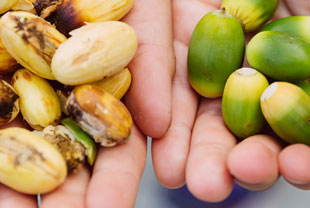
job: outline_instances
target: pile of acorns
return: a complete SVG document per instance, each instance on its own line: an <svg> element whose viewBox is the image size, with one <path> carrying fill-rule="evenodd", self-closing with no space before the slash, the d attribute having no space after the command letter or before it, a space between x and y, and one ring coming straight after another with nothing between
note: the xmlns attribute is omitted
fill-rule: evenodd
<svg viewBox="0 0 310 208"><path fill-rule="evenodd" d="M5 74L0 81L0 125L9 124L20 112L29 126L29 130L23 128L13 127L0 130L0 182L20 192L31 194L36 194L49 192L63 183L68 173L78 171L86 161L92 166L96 156L96 142L106 147L114 146L126 142L129 138L132 126L132 119L128 110L120 100L129 88L131 81L131 74L126 67L134 56L137 48L137 37L134 29L125 23L118 21L133 7L133 0L99 0L95 1L79 0L5 0L0 3L0 68L0 75Z"/></svg>

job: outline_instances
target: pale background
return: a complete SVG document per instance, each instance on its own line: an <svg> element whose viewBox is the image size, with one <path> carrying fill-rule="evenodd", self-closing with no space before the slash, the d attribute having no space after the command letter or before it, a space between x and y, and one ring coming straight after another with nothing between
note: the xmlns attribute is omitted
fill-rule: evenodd
<svg viewBox="0 0 310 208"><path fill-rule="evenodd" d="M189 192L186 187L174 190L170 190L163 187L158 183L153 171L150 147L150 137L148 140L148 153L147 162L140 186L135 208L310 208L310 191L303 191L295 188L287 184L282 178L271 188L265 191L259 192L254 192L248 191L236 185L232 194L224 201L220 203L205 203L194 198Z"/></svg>

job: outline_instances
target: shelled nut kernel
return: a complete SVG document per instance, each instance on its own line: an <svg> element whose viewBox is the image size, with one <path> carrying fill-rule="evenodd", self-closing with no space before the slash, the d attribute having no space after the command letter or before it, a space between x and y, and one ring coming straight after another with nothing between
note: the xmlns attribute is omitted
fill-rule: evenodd
<svg viewBox="0 0 310 208"><path fill-rule="evenodd" d="M91 136L96 142L101 143L102 146L114 146L118 144L126 142L131 132L132 123L132 119L130 114L124 104L113 96L99 88L93 85L82 85L75 88L69 97L66 106L67 110L71 116L83 130Z"/></svg>
<svg viewBox="0 0 310 208"><path fill-rule="evenodd" d="M19 12L8 12L0 18L0 23L1 31L0 36L3 44L11 56L12 56L23 66L37 75L47 79L54 79L51 70L50 63L51 65L51 60L56 50L60 44L66 40L66 37L59 32L49 23L43 19L37 16L27 12L17 11Z"/></svg>
<svg viewBox="0 0 310 208"><path fill-rule="evenodd" d="M116 97L116 98L121 99L125 94L128 90L130 86L131 82L131 74L128 68L125 68L125 69L116 74L113 75L102 80L92 83L93 84L97 86Z"/></svg>
<svg viewBox="0 0 310 208"><path fill-rule="evenodd" d="M17 93L20 97L20 106L21 112L24 118L32 128L40 130L49 125L58 123L60 119L61 113L61 108L59 100L57 95L54 90L49 83L45 80L35 75L26 69L22 69L15 72L12 79L12 84Z"/></svg>
<svg viewBox="0 0 310 208"><path fill-rule="evenodd" d="M32 194L46 193L53 190L64 182L67 174L67 170L65 162L61 154L57 151L55 147L43 139L37 136L28 130L20 128L9 128L0 130L0 156L1 160L0 167L0 182L15 190L23 193Z"/></svg>
<svg viewBox="0 0 310 208"><path fill-rule="evenodd" d="M70 33L73 36L59 46L52 60L52 71L57 81L67 85L75 85L84 84L103 79L117 73L125 68L134 56L137 48L137 37L134 29L125 23L114 21L106 21L108 22L92 23L75 30Z"/></svg>
<svg viewBox="0 0 310 208"><path fill-rule="evenodd" d="M89 23L96 22L108 21L113 20L118 20L122 18L132 7L134 3L134 0L98 0L94 1L84 0L63 0L63 3L57 8L55 18L56 18L55 23L57 28L62 32L66 34L74 29L78 28L82 26L87 22Z"/></svg>

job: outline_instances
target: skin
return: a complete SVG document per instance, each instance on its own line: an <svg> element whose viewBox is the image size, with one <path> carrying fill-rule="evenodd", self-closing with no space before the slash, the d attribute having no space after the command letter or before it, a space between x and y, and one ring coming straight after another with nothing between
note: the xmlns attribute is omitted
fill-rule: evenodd
<svg viewBox="0 0 310 208"><path fill-rule="evenodd" d="M237 144L236 139L225 126L221 113L221 99L214 99L198 98L196 94L190 87L187 77L186 57L191 34L200 18L210 11L220 8L221 0L173 0L173 16L174 44L176 60L176 75L173 80L172 91L172 122L169 129L162 139L153 141L152 149L154 170L158 179L162 185L171 188L176 188L186 184L193 195L203 201L216 202L223 200L231 193L234 179L243 187L252 190L263 190L273 185L281 174L294 187L309 189L310 179L310 169L309 165L310 147L303 145L290 145L284 148L276 137L268 134L252 136ZM305 15L305 8L310 12L308 0L280 0L278 9L273 19L294 15ZM247 42L254 35L250 33L247 37Z"/></svg>
<svg viewBox="0 0 310 208"><path fill-rule="evenodd" d="M176 0L172 1L162 0L135 0L134 9L123 19L134 27L137 32L139 40L139 48L135 57L129 67L133 75L133 81L130 91L126 94L125 102L129 108L138 127L134 126L131 140L128 144L115 147L100 149L92 174L86 168L77 174L70 176L63 185L56 190L42 197L42 207L46 208L58 206L69 207L134 207L139 182L145 165L146 149L145 134L154 138L152 148L154 168L158 179L164 186L171 188L177 188L187 183L190 190L197 198L206 201L219 201L225 199L231 191L234 179L246 188L254 190L261 190L270 186L276 181L280 174L294 186L305 189L309 189L310 177L305 170L309 170L310 147L303 145L291 145L282 150L282 146L271 136L261 135L251 137L238 144L233 136L224 125L221 113L221 106L220 99L209 99L199 98L189 85L187 76L186 61L188 45L191 33L199 19L206 13L220 7L220 0ZM0 207L18 207L25 208L37 206L35 198L15 192L0 185ZM276 17L298 14L293 7L289 8L282 0ZM10 126L24 126L19 116ZM297 5L306 4L305 0L290 0ZM171 10L174 14L171 19ZM62 204L56 203L62 200ZM298 6L303 9L306 7ZM172 28L172 19L174 24Z"/></svg>

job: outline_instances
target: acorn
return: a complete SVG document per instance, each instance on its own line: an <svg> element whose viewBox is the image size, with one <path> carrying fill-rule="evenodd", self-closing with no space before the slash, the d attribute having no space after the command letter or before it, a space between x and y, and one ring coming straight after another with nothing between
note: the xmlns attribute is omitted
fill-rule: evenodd
<svg viewBox="0 0 310 208"><path fill-rule="evenodd" d="M57 28L63 33L67 35L71 31L82 26L86 23L90 23L108 21L115 21L119 20L128 13L128 12L132 7L134 3L134 0L96 0L91 1L87 0L63 0L62 4L57 7L55 14L55 24Z"/></svg>
<svg viewBox="0 0 310 208"><path fill-rule="evenodd" d="M21 11L14 12L8 12L0 18L0 24L1 28L0 37L3 44L10 55L20 64L24 67L42 78L51 79L55 79L51 70L51 61L54 54L59 45L66 40L66 37L58 31L48 22L42 18L30 13Z"/></svg>
<svg viewBox="0 0 310 208"><path fill-rule="evenodd" d="M225 9L226 11L235 16L239 20L242 25L245 32L250 32L255 30L261 26L269 20L274 14L277 8L278 4L278 0L223 0L221 5L221 9Z"/></svg>
<svg viewBox="0 0 310 208"><path fill-rule="evenodd" d="M305 93L302 89L295 85L287 82L273 82L264 92L261 97L261 106L263 114L265 118L271 127L277 135L287 142L291 144L296 143L302 143L310 146L310 96Z"/></svg>
<svg viewBox="0 0 310 208"><path fill-rule="evenodd" d="M15 118L18 114L20 109L19 106L19 97L16 92L14 88L8 83L3 80L0 80L0 125L3 125L8 123L15 119Z"/></svg>
<svg viewBox="0 0 310 208"><path fill-rule="evenodd" d="M20 69L13 74L12 80L12 84L20 98L20 107L23 117L31 127L35 129L40 130L52 124L57 124L60 120L61 113L61 109L60 102L56 93L50 84L46 80L35 75L29 71L25 69Z"/></svg>
<svg viewBox="0 0 310 208"><path fill-rule="evenodd" d="M263 92L268 86L269 84L267 80L264 75L254 69L250 68L241 68L230 75L226 83L224 90L222 101L222 108L223 118L225 122L229 129L239 138L243 139L256 134L260 132L264 126L265 122L261 109L260 104L260 98Z"/></svg>
<svg viewBox="0 0 310 208"><path fill-rule="evenodd" d="M66 108L69 114L83 130L97 142L104 146L108 147L127 142L131 133L132 123L132 118L129 112L123 103L112 95L106 92L94 85L80 85L75 88L70 95L67 101Z"/></svg>

